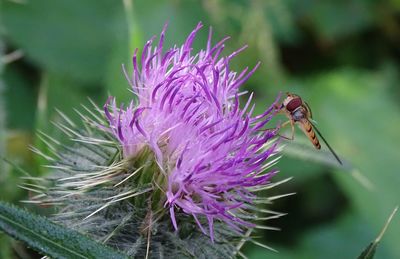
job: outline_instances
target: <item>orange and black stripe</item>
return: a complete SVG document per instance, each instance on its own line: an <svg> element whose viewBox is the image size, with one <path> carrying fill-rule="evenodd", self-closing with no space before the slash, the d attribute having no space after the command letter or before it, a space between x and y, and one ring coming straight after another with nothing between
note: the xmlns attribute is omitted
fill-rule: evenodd
<svg viewBox="0 0 400 259"><path fill-rule="evenodd" d="M311 123L306 119L304 119L300 121L300 123L304 132L310 140L315 147L315 148L320 149L321 147L320 143L313 129L313 127Z"/></svg>

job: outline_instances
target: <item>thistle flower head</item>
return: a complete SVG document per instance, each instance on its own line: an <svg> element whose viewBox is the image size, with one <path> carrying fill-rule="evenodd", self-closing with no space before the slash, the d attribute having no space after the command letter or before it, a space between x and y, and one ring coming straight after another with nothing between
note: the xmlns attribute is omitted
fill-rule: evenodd
<svg viewBox="0 0 400 259"><path fill-rule="evenodd" d="M65 123L55 123L72 141L74 145L66 145L43 133L38 134L54 153L51 157L36 149L37 153L50 161L49 167L55 172L45 179L29 178L25 188L39 193L28 202L56 206L57 212L53 217L54 221L84 233L131 256L142 258L150 256L163 258L235 258L245 240L253 240L248 236L254 228L270 228L254 224L254 221L280 217L281 213L260 209L256 205L270 203L270 198L257 196L257 192L273 187L282 182L270 183L271 178L277 171L269 168L277 162L279 151L276 143L277 129L270 129L270 120L275 114L274 104L259 115L253 115L252 93L244 103L239 102L247 93L239 89L259 66L239 72L229 70L229 63L244 47L226 56L222 54L227 37L212 46L210 31L206 47L198 52L193 51L192 44L202 25L198 24L182 45L165 49L164 44L165 27L156 43L153 38L146 43L140 56L136 50L133 57L133 71L131 76L125 74L132 88L132 101L126 106L117 104L115 98L109 97L102 110L95 106L98 114L85 106L86 114L80 113L84 127L78 126L61 113Z"/></svg>
<svg viewBox="0 0 400 259"><path fill-rule="evenodd" d="M194 53L192 44L201 26L200 22L187 38L183 45L164 50L164 37L166 28L162 31L158 43L154 43L154 38L148 41L143 48L141 57L136 50L133 57L133 76L127 76L134 95L128 106L117 106L115 99L110 98L104 106L104 110L109 126L106 130L110 132L119 140L125 158L135 158L146 148L153 155L160 175L157 185L163 192L163 206L169 209L173 226L178 229L180 220L175 217L176 210L191 215L202 231L210 234L213 240L213 225L216 220L224 222L239 232L254 225L241 217L251 206L255 191L267 185L275 172L267 170L274 161L265 162L278 152L273 140L277 133L273 130L265 130L266 125L274 114L273 105L260 115L253 116L252 93L244 105L241 105L239 96L244 95L239 89L255 71L259 64L250 70L246 68L240 72L231 71L229 67L230 60L246 48L244 47L226 56L221 56L227 37L215 44L211 43L211 28L206 48ZM207 218L209 230L205 229L198 217Z"/></svg>

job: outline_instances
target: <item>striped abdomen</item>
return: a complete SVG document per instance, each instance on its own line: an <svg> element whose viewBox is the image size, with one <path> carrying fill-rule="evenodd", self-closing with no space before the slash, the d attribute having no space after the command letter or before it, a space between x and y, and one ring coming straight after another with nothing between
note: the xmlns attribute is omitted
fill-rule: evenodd
<svg viewBox="0 0 400 259"><path fill-rule="evenodd" d="M299 122L303 131L307 136L313 144L316 147L314 148L320 149L321 147L320 143L316 135L312 125L308 119L303 119L299 121Z"/></svg>

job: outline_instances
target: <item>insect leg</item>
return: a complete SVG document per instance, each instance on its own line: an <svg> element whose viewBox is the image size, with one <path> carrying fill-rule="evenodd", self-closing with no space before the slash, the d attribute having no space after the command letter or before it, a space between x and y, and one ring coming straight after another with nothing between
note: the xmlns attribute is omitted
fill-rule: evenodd
<svg viewBox="0 0 400 259"><path fill-rule="evenodd" d="M283 108L284 108L283 104L274 104L274 108L277 114L280 114L284 112Z"/></svg>
<svg viewBox="0 0 400 259"><path fill-rule="evenodd" d="M294 134L295 130L294 125L294 121L292 120L290 120L291 128L291 140L294 140Z"/></svg>
<svg viewBox="0 0 400 259"><path fill-rule="evenodd" d="M294 126L294 122L293 120L289 120L287 121L280 126L280 128L284 128L285 126L289 125L290 122L291 128L291 137L287 137L280 134L277 135L285 139L290 140L294 140L294 130L295 132Z"/></svg>

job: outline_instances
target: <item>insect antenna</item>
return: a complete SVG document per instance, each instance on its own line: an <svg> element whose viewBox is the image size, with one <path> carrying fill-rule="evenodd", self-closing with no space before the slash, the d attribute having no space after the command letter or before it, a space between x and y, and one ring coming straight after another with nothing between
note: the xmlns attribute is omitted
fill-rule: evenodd
<svg viewBox="0 0 400 259"><path fill-rule="evenodd" d="M315 123L314 123L310 121L310 122L315 130L321 138L331 152L339 163L341 164L339 165L343 165L342 161L340 160L338 156L334 151L331 146L330 146L326 140L322 135L321 133L315 125Z"/></svg>

